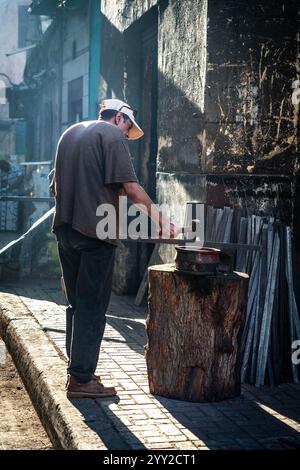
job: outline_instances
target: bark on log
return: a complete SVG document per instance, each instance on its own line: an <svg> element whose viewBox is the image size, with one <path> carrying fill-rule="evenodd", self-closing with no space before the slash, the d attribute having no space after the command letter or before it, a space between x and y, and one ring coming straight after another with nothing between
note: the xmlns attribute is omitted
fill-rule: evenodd
<svg viewBox="0 0 300 470"><path fill-rule="evenodd" d="M248 282L248 275L243 273L221 274L214 276L196 276L177 272L173 263L149 267L149 313L146 324L148 343L145 349L150 392L157 395L190 401L217 401L238 396L241 389L240 371L241 367L241 338L245 312Z"/></svg>

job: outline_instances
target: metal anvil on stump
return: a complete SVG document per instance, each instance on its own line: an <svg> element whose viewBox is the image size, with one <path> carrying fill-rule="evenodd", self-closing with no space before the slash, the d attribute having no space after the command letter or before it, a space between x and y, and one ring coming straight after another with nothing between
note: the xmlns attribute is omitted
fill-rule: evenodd
<svg viewBox="0 0 300 470"><path fill-rule="evenodd" d="M218 401L238 396L241 390L241 339L247 302L248 274L235 272L231 274L201 275L186 274L176 270L173 264L150 266L149 271L149 312L146 324L148 342L145 348L150 393L161 396L189 401Z"/></svg>

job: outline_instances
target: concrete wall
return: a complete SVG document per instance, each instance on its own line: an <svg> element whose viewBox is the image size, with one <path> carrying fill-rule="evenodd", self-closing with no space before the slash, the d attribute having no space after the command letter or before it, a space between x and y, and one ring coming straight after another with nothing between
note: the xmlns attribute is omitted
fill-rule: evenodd
<svg viewBox="0 0 300 470"><path fill-rule="evenodd" d="M204 123L201 133L201 166L204 171L211 172L289 174L293 171L299 112L299 105L292 104L293 83L299 76L299 57L297 57L300 39L297 24L297 2L293 0L285 1L271 0L267 2L257 0L253 2L241 1L222 1L208 1L207 68Z"/></svg>
<svg viewBox="0 0 300 470"><path fill-rule="evenodd" d="M121 33L122 33L136 21L138 20L154 6L160 3L156 0L101 0L101 10L106 19Z"/></svg>
<svg viewBox="0 0 300 470"><path fill-rule="evenodd" d="M196 117L204 111L204 96L206 73L206 48L207 4L206 0L189 0L182 2L172 0L164 10L160 12L159 19L158 52L159 83L158 132L158 171L182 171L199 172L199 123Z"/></svg>
<svg viewBox="0 0 300 470"><path fill-rule="evenodd" d="M261 197L252 197L253 208L268 210L274 208L274 202L267 204L265 200L274 200L270 186L277 188L277 203L281 198L281 185L276 182L283 175L293 176L296 164L299 106L292 103L293 84L299 75L299 61L297 57L297 27L295 19L296 2L263 2L227 1L208 1L207 14L207 36L205 2L192 2L188 9L186 2L171 1L160 18L159 39L160 48L159 57L160 68L159 105L158 171L215 174L244 174L243 185L235 184L239 197L228 197L228 179L211 179L207 187L207 202L243 204L246 185L250 192L256 187L256 194L265 194ZM289 204L292 186L291 180L288 198L286 184L282 190L282 198ZM160 199L169 192L168 186L159 184L158 189ZM246 178L254 174L265 174L264 184L257 178ZM216 196L211 199L211 186ZM286 216L286 206L281 213Z"/></svg>
<svg viewBox="0 0 300 470"><path fill-rule="evenodd" d="M295 149L299 125L299 104L292 104L292 97L300 71L298 52L300 38L297 27L297 0L271 0L267 2L256 0L250 3L245 0L234 1L212 0L160 1L124 1L103 0L102 5L103 20L101 97L108 94L125 98L131 83L127 83L127 58L131 51L125 50L124 32L135 25L151 7L158 5L159 17L158 41L159 85L159 136L158 169L162 171L169 170L232 173L292 173L294 166Z"/></svg>
<svg viewBox="0 0 300 470"><path fill-rule="evenodd" d="M156 190L158 203L170 202L173 207L177 203L176 215L180 224L183 220L185 202L193 199L221 206L225 204L241 206L246 204L253 209L275 214L290 224L293 219L294 176L297 171L297 141L299 133L299 104L291 102L300 75L299 56L299 33L297 34L297 0L248 1L244 0L206 0L124 1L103 0L102 5L103 16L100 96L117 96L139 105L138 89L143 85L137 77L140 59L139 52L140 25L148 13L157 7L158 25L158 68L157 173ZM131 251L130 267L117 279L124 289L130 284L130 273L134 262ZM143 157L138 148L133 148L137 168L141 168ZM164 259L172 259L173 250L163 248ZM126 256L121 255L118 266L119 270ZM132 49L136 52L135 64L132 56Z"/></svg>

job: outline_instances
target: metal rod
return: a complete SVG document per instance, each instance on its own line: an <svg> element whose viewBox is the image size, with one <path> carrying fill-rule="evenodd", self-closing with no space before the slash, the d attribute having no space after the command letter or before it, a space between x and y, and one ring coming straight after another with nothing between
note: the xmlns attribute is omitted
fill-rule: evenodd
<svg viewBox="0 0 300 470"><path fill-rule="evenodd" d="M18 238L12 241L0 249L0 255L13 246L21 241L32 231L36 228L53 214L55 209L53 206L52 208L40 217L25 233Z"/></svg>
<svg viewBox="0 0 300 470"><path fill-rule="evenodd" d="M149 243L156 244L167 244L184 245L188 243L194 243L200 245L200 242L194 239L184 240L172 238L167 239L159 238L139 238L135 239L129 238L124 239L120 239L120 241L129 242ZM250 245L238 243L229 243L209 241L203 241L203 247L207 247L229 249L236 249L249 250L260 251L262 248L258 245Z"/></svg>
<svg viewBox="0 0 300 470"><path fill-rule="evenodd" d="M286 276L288 287L289 310L290 332L290 342L294 341L294 315L293 313L295 308L294 299L293 281L292 264L292 258L291 253L292 255L291 238L291 229L288 225L286 228ZM295 383L298 383L298 375L297 366L292 362L292 369L293 379Z"/></svg>
<svg viewBox="0 0 300 470"><path fill-rule="evenodd" d="M263 385L265 376L268 355L270 334L270 328L273 311L278 265L280 245L280 241L278 233L275 234L271 260L269 277L266 294L261 329L261 333L258 352L256 380L255 386Z"/></svg>
<svg viewBox="0 0 300 470"><path fill-rule="evenodd" d="M0 196L0 201L20 201L25 202L29 201L40 202L52 202L54 201L54 197L43 197L17 196Z"/></svg>

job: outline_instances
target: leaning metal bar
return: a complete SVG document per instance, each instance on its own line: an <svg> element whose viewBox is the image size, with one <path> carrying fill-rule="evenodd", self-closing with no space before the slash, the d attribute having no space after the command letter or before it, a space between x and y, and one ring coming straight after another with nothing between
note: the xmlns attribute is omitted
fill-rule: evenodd
<svg viewBox="0 0 300 470"><path fill-rule="evenodd" d="M40 202L54 202L54 197L40 197L20 196L0 196L0 201L20 201L25 202L29 201Z"/></svg>
<svg viewBox="0 0 300 470"><path fill-rule="evenodd" d="M120 239L121 242L138 242L142 243L163 244L170 244L185 245L189 243L194 243L199 245L199 242L195 238L186 240L182 239L171 238L167 239L161 238L139 238L135 239L131 238ZM203 240L203 248L208 247L224 249L233 250L239 249L246 250L261 251L261 245L252 245L236 243L229 243L209 241Z"/></svg>
<svg viewBox="0 0 300 470"><path fill-rule="evenodd" d="M13 246L21 241L32 231L47 219L54 213L56 207L52 207L52 208L39 218L22 236L17 239L12 241L0 249L0 255Z"/></svg>

